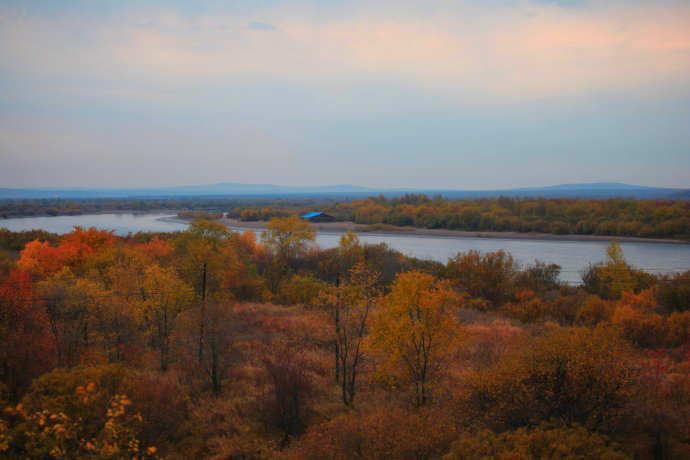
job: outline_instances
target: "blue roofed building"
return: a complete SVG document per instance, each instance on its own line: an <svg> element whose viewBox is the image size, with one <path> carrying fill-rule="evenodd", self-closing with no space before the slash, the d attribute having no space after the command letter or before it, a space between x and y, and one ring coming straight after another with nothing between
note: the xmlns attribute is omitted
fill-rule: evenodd
<svg viewBox="0 0 690 460"><path fill-rule="evenodd" d="M310 222L331 222L336 220L334 217L328 214L320 212L313 212L300 216L301 218L306 220Z"/></svg>

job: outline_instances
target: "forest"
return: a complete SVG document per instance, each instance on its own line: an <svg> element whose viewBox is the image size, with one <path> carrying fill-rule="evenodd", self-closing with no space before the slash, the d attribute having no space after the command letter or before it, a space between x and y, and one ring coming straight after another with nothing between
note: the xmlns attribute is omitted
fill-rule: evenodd
<svg viewBox="0 0 690 460"><path fill-rule="evenodd" d="M408 194L401 197L389 198L382 196L337 203L325 203L319 209L343 220L370 225L409 226L421 228L473 231L522 232L549 233L559 235L593 235L690 239L690 202L677 200L591 199L556 198L523 198L445 199L439 196L430 198L422 194ZM288 206L274 206L270 207L246 206L233 209L228 215L245 221L262 220L284 216L291 210Z"/></svg>
<svg viewBox="0 0 690 460"><path fill-rule="evenodd" d="M315 230L297 217L271 218L262 234L233 232L219 222L196 218L185 232L117 235L110 231L78 228L62 236L41 232L0 233L0 457L39 459L540 459L690 459L690 271L671 275L652 275L630 265L614 238L607 250L607 261L587 267L578 286L559 282L559 265L520 266L508 252L460 252L444 263L409 258L383 244L363 245L354 233L343 234L337 247L323 250L314 244ZM461 202L409 197L397 200L372 199L334 205L336 211L357 221L427 226L466 225L494 226L539 216L544 222L599 226L611 217L637 232L644 228L687 236L688 204L613 201L548 200L476 200Z"/></svg>
<svg viewBox="0 0 690 460"><path fill-rule="evenodd" d="M0 199L0 218L91 214L105 212L196 212L226 212L240 206L252 206L256 207L277 206L288 208L307 208L336 201L328 198L274 198L240 197L232 198L183 196L181 197L155 198L151 197L111 198L76 198L72 199L62 198L27 199Z"/></svg>
<svg viewBox="0 0 690 460"><path fill-rule="evenodd" d="M243 221L267 221L272 218L304 214L316 210L329 213L338 219L371 226L377 229L391 229L407 226L421 228L473 231L520 232L549 233L559 235L591 235L666 238L690 240L690 200L587 199L563 198L520 198L448 199L438 196L430 198L422 194L407 194L402 196L389 198L382 196L359 199L341 199L320 197L262 198L218 198L206 197L103 199L67 200L63 199L19 200L0 200L0 218L45 215L69 215L90 213L134 211L138 212L175 211L181 217L193 217L198 213L207 212L207 217L224 215Z"/></svg>

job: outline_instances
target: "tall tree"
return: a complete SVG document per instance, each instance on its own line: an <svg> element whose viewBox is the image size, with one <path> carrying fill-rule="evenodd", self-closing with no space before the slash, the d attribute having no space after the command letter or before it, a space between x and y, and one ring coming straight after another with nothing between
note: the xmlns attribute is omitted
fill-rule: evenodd
<svg viewBox="0 0 690 460"><path fill-rule="evenodd" d="M307 243L314 241L316 236L315 230L305 221L296 216L272 219L267 223L266 230L262 233L262 237L265 243L273 252L280 261L286 264L290 264L293 260L305 250Z"/></svg>
<svg viewBox="0 0 690 460"><path fill-rule="evenodd" d="M438 280L432 276L416 271L397 275L389 294L385 298L380 309L372 320L371 347L378 352L382 360L377 372L384 381L394 387L407 389L411 392L414 405L418 407L427 403L431 396L431 386L441 375L443 370L449 361L455 348L454 344L459 332L459 322L455 314L463 299L452 290L447 283Z"/></svg>
<svg viewBox="0 0 690 460"><path fill-rule="evenodd" d="M230 238L234 234L222 223L207 220L202 218L197 218L189 226L188 230L178 237L178 242L179 267L185 281L194 288L198 301L199 318L198 331L198 359L201 363L203 359L205 332L205 321L207 298L211 295L218 293L222 287L224 276L228 269L238 268L237 258L229 243Z"/></svg>
<svg viewBox="0 0 690 460"><path fill-rule="evenodd" d="M359 263L348 273L348 277L322 299L332 319L335 339L335 358L336 378L341 388L341 393L344 404L351 405L355 397L358 372L364 356L364 343L368 330L370 317L375 305L379 298L378 274L367 269L363 263Z"/></svg>
<svg viewBox="0 0 690 460"><path fill-rule="evenodd" d="M315 230L306 222L295 216L281 218L273 218L267 224L266 229L262 233L263 242L271 251L274 257L264 273L268 285L272 293L277 293L283 280L290 275L291 267L296 264L297 258L306 251L307 243L315 240Z"/></svg>
<svg viewBox="0 0 690 460"><path fill-rule="evenodd" d="M624 292L638 292L651 286L656 280L654 276L632 267L626 260L618 241L614 237L606 251L608 258L607 262L591 265L582 272L582 278L585 289L606 299L619 299Z"/></svg>
<svg viewBox="0 0 690 460"><path fill-rule="evenodd" d="M176 346L185 362L184 367L194 379L198 378L210 386L213 396L219 396L223 383L227 378L232 364L238 360L239 352L233 327L235 318L233 303L225 298L212 295L208 300L204 314L202 318L197 317L202 313L198 310L186 311L175 339ZM201 360L198 359L198 350L199 344L196 332L199 323L203 324L204 336L202 347Z"/></svg>
<svg viewBox="0 0 690 460"><path fill-rule="evenodd" d="M63 366L72 366L78 364L82 353L88 344L89 331L88 326L90 304L97 288L94 284L88 281L75 278L71 271L65 267L61 271L44 281L37 283L37 289L40 297L38 301L43 306L55 342L58 365Z"/></svg>
<svg viewBox="0 0 690 460"><path fill-rule="evenodd" d="M185 283L177 277L173 270L159 267L155 264L146 269L141 292L141 312L145 326L147 330L150 342L159 354L159 368L163 371L168 370L170 357L170 344L171 336L178 323L178 318L181 313L191 307L193 296L192 289Z"/></svg>
<svg viewBox="0 0 690 460"><path fill-rule="evenodd" d="M32 380L48 370L54 365L54 341L51 336L48 319L44 312L32 307L32 287L28 274L14 269L5 277L0 276L0 387L5 386L10 400L15 401L28 387Z"/></svg>

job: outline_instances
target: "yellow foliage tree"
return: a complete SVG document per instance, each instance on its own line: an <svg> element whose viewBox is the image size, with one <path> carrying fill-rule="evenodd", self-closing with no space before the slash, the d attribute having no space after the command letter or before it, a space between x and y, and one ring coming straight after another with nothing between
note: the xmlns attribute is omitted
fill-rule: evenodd
<svg viewBox="0 0 690 460"><path fill-rule="evenodd" d="M618 298L626 291L633 291L635 284L635 277L632 269L628 264L625 258L622 250L616 239L613 239L607 249L608 262L600 269L600 276L602 281L608 288L609 298Z"/></svg>
<svg viewBox="0 0 690 460"><path fill-rule="evenodd" d="M315 230L306 222L296 216L272 219L267 223L266 230L262 232L262 237L265 243L279 259L282 263L287 263L305 249L307 243L315 240L316 234Z"/></svg>
<svg viewBox="0 0 690 460"><path fill-rule="evenodd" d="M104 290L96 283L88 280L75 277L69 268L66 267L46 280L37 283L37 290L55 341L58 363L63 366L77 365L89 341L89 326L90 312L93 302L99 300L106 295Z"/></svg>
<svg viewBox="0 0 690 460"><path fill-rule="evenodd" d="M4 420L0 419L0 455L5 455L9 458L40 458L60 460L75 459L150 459L159 458L156 447L143 445L137 437L137 423L140 417L127 417L127 409L132 403L126 395L115 395L109 402L105 421L93 427L83 419L66 414L62 411L44 408L33 411L29 410L22 404L6 408L2 415ZM97 385L93 382L75 389L76 410L87 411L101 410L97 406L100 402L97 393Z"/></svg>
<svg viewBox="0 0 690 460"><path fill-rule="evenodd" d="M189 286L179 279L172 269L162 268L156 265L152 265L146 269L141 291L142 302L140 311L152 345L159 352L159 366L161 370L167 370L169 365L170 345L170 338L177 325L178 316L184 311L191 307L193 299L193 291Z"/></svg>
<svg viewBox="0 0 690 460"><path fill-rule="evenodd" d="M452 355L460 327L455 313L464 299L452 290L447 283L439 281L431 275L416 271L397 275L390 292L385 298L380 309L373 319L370 341L370 347L377 352L381 360L377 372L377 376L392 387L400 387L411 392L414 405L418 407L427 403L431 396L431 386L440 376Z"/></svg>
<svg viewBox="0 0 690 460"><path fill-rule="evenodd" d="M341 387L343 402L347 405L352 404L356 391L357 376L364 357L364 343L368 330L370 317L376 303L379 299L380 291L378 285L379 275L367 269L363 263L359 263L348 273L348 277L331 292L325 293L320 299L321 303L326 307L332 319L335 338L335 358L336 380Z"/></svg>

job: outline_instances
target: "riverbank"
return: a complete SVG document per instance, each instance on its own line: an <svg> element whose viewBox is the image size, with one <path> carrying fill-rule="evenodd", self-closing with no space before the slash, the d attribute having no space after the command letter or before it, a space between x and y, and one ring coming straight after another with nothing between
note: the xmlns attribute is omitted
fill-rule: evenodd
<svg viewBox="0 0 690 460"><path fill-rule="evenodd" d="M442 238L478 238L520 240L553 241L588 242L598 242L609 243L614 237L594 235L560 235L528 232L524 233L514 232L507 232L467 231L440 229L428 229L408 227L398 227L394 230L383 230L364 225L351 222L323 222L310 224L317 232L325 234L341 234L349 231L360 234L377 235L391 237L402 236ZM620 242L628 243L651 244L690 245L690 241L654 238L624 237L615 237ZM235 219L223 218L217 220L230 228L252 230L262 230L266 228L267 221L242 221ZM161 219L172 222L188 223L190 219L182 219L175 217Z"/></svg>

